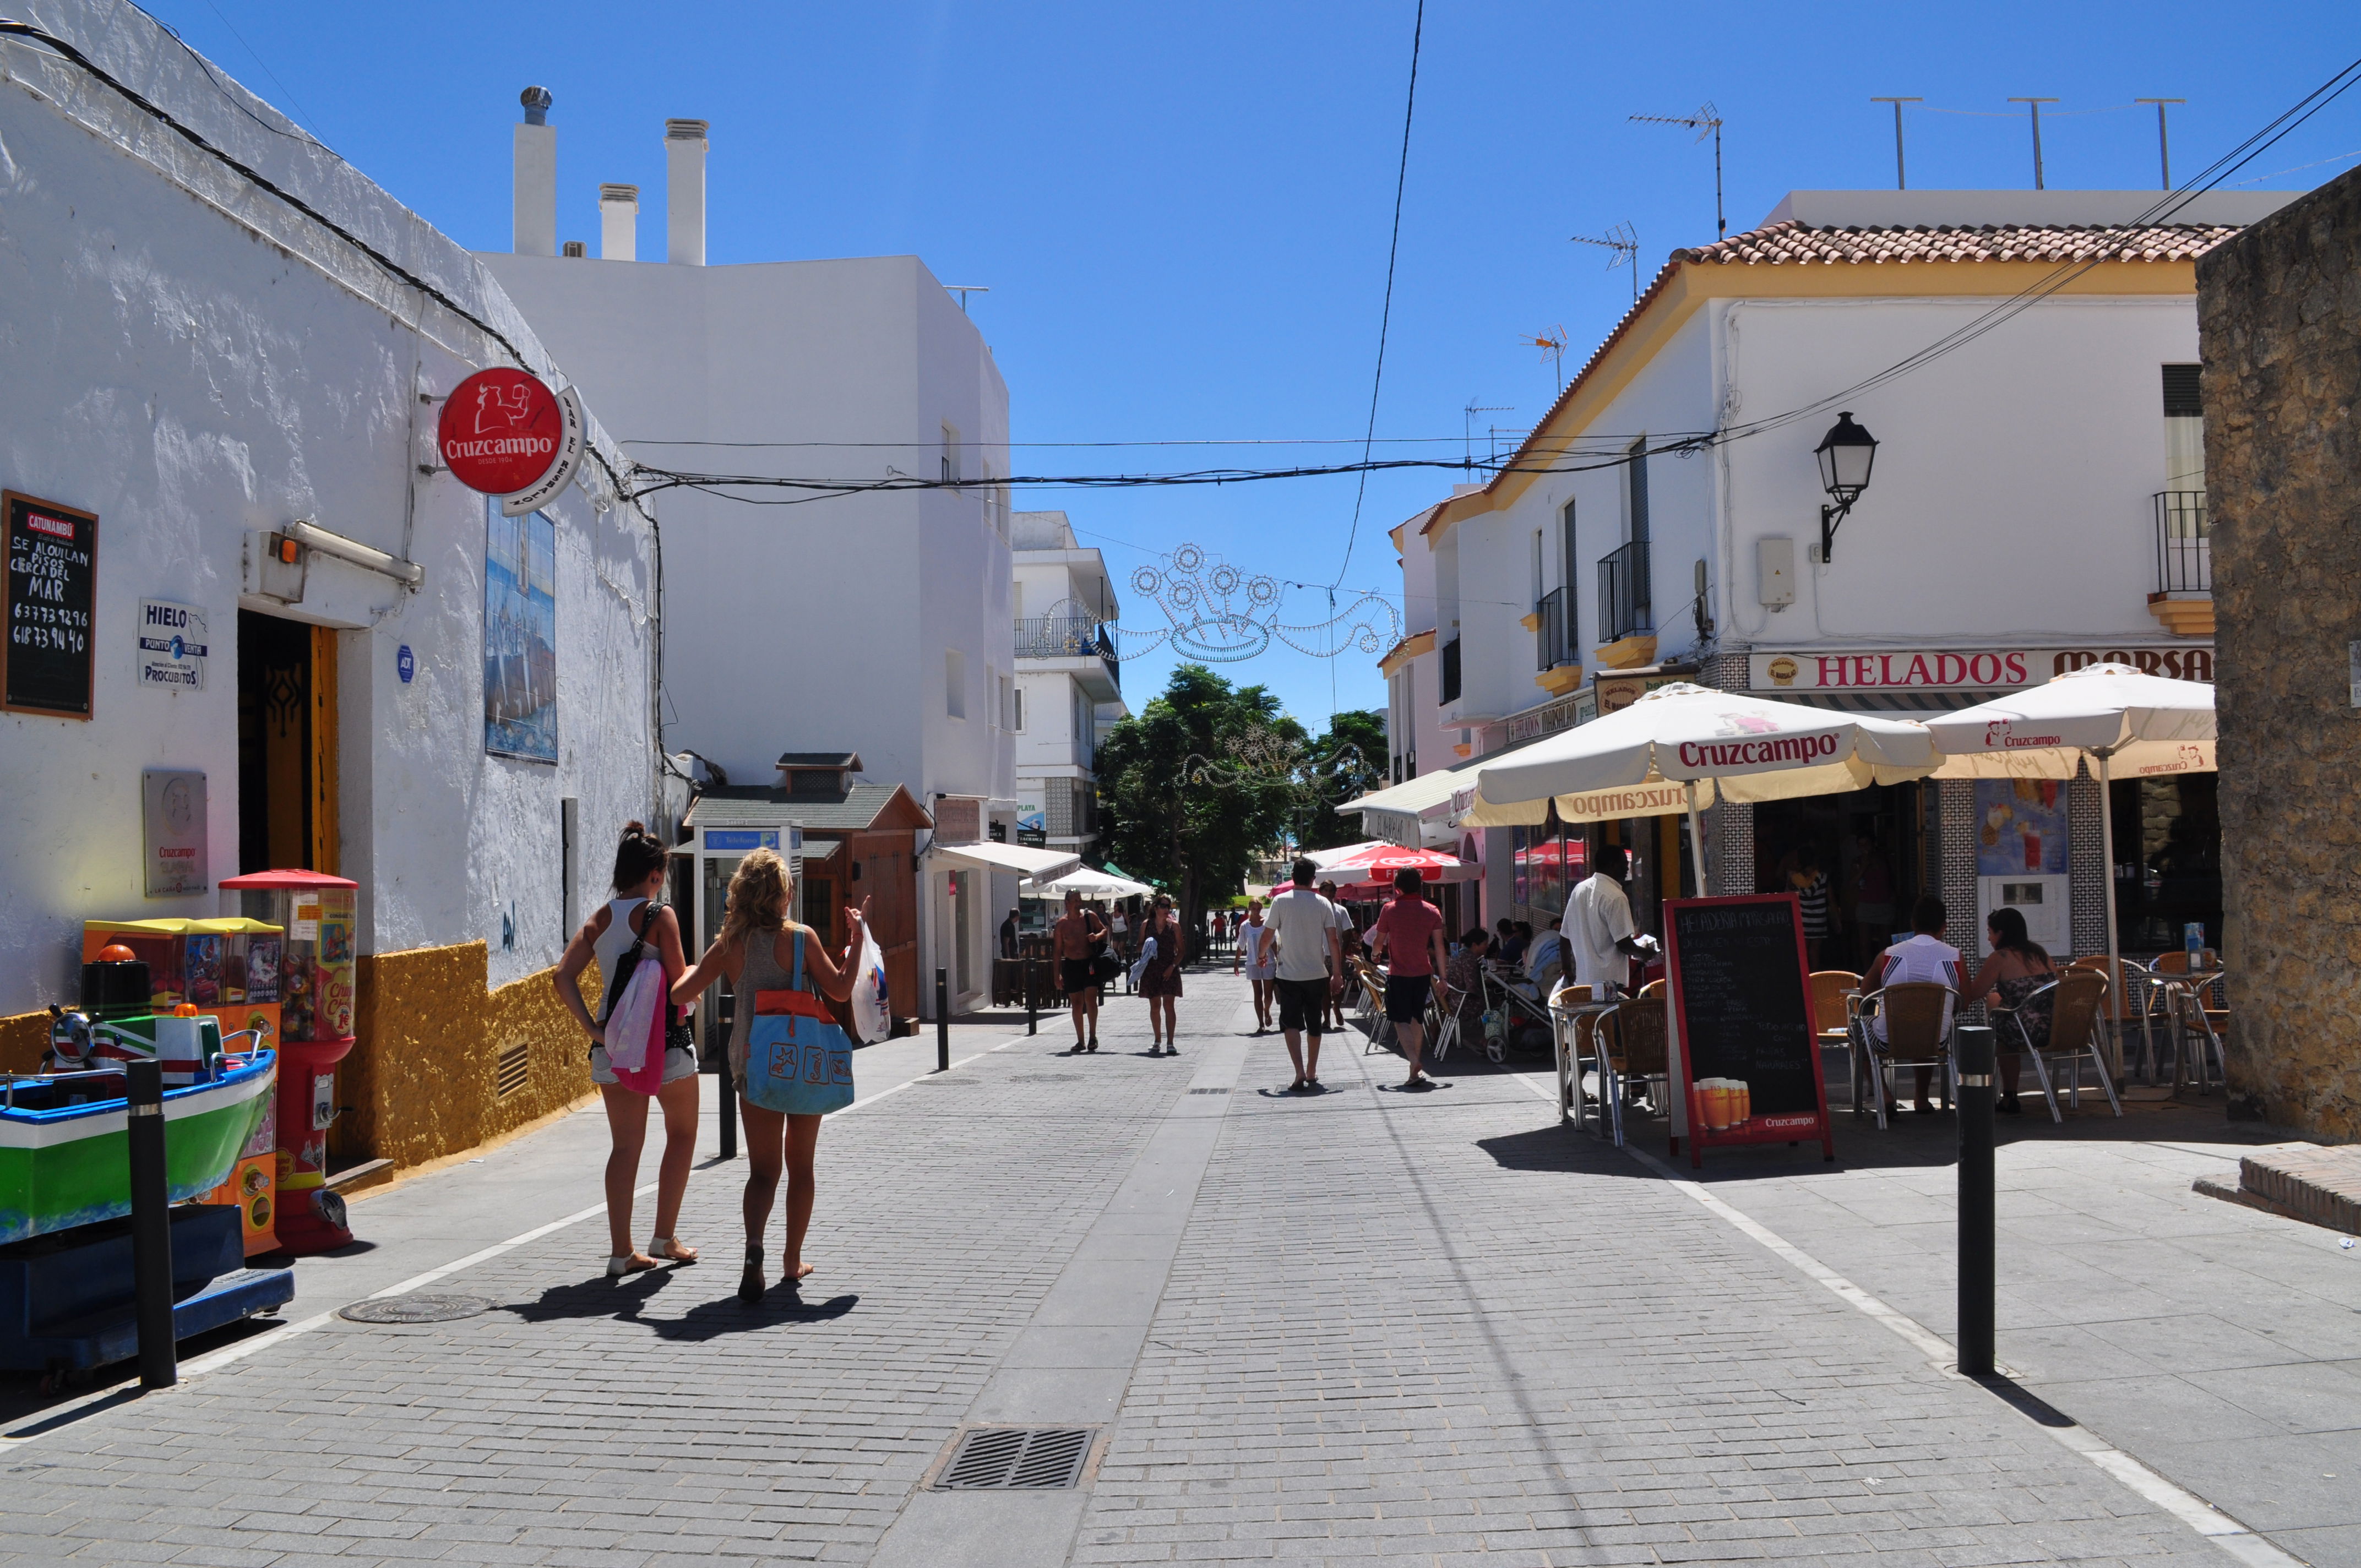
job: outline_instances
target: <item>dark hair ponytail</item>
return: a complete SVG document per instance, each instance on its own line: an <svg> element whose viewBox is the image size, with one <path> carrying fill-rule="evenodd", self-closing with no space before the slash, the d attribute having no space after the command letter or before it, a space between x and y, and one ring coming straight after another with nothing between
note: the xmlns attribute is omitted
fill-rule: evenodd
<svg viewBox="0 0 2361 1568"><path fill-rule="evenodd" d="M1993 910L1987 916L1988 929L1993 933L1994 949L2015 951L2046 965L2050 963L2050 957L2042 947L2030 939L2027 925L2022 912L2015 907L2002 906Z"/></svg>
<svg viewBox="0 0 2361 1568"><path fill-rule="evenodd" d="M626 824L619 840L610 884L617 893L641 885L652 875L665 866L669 857L667 847L637 819Z"/></svg>

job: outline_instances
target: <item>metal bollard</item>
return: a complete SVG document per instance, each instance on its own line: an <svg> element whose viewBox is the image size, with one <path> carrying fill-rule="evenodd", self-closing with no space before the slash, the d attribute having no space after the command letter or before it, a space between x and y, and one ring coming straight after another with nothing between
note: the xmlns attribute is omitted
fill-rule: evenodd
<svg viewBox="0 0 2361 1568"><path fill-rule="evenodd" d="M729 1064L729 1043L733 1028L735 1003L734 990L724 985L716 1003L716 1023L721 1037L718 1075L719 1080L719 1159L734 1159L738 1154L738 1129L734 1085Z"/></svg>
<svg viewBox="0 0 2361 1568"><path fill-rule="evenodd" d="M938 1071L947 1072L950 1069L949 1007L947 968L938 967L935 977L935 1008L937 1018Z"/></svg>
<svg viewBox="0 0 2361 1568"><path fill-rule="evenodd" d="M134 1279L140 1378L143 1388L164 1388L177 1382L170 1229L160 1063L153 1059L135 1059L125 1064L127 1085L127 1134Z"/></svg>
<svg viewBox="0 0 2361 1568"><path fill-rule="evenodd" d="M1026 1000L1027 1036L1038 1036L1038 1002L1035 975L1035 960L1029 958L1022 960L1024 967L1023 987Z"/></svg>
<svg viewBox="0 0 2361 1568"><path fill-rule="evenodd" d="M1965 1025L1956 1030L1954 1049L1958 1073L1958 1341L1960 1372L1968 1376L1990 1375L1994 1369L1995 1306L1993 1030L1987 1026Z"/></svg>

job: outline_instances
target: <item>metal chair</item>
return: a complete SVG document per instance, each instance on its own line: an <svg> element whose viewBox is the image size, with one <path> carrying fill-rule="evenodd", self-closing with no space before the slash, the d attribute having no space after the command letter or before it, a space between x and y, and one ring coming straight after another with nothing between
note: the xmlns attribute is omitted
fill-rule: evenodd
<svg viewBox="0 0 2361 1568"><path fill-rule="evenodd" d="M1667 1003L1662 997L1625 999L1599 1015L1597 1024L1601 1097L1607 1107L1616 1146L1625 1144L1623 1115L1627 1086L1634 1081L1664 1084L1667 1100L1671 1092L1667 1030Z"/></svg>
<svg viewBox="0 0 2361 1568"><path fill-rule="evenodd" d="M2049 1066L2050 1058L2064 1058L2070 1065L2069 1104L2078 1110L2081 1078L2080 1058L2087 1051L2115 1116L2124 1114L2099 1041L2104 1003L2108 994L2107 977L2103 971L2069 968L2059 979L2027 995L2015 1010L1996 1010L1996 1015L2013 1021L2021 1049L2030 1058L2055 1122L2063 1122ZM2024 1010L2044 995L2051 998L2051 1023L2046 1039L2037 1047L2023 1018Z"/></svg>
<svg viewBox="0 0 2361 1568"><path fill-rule="evenodd" d="M1889 1069L1925 1067L1940 1071L1946 1105L1955 1104L1949 1040L1957 996L1949 986L1931 981L1905 981L1848 997L1848 1039L1851 1047L1855 1115L1861 1114L1860 1088L1867 1078L1879 1129L1889 1129L1891 1100L1885 1076ZM1877 1039L1872 1022L1883 1019L1885 1039Z"/></svg>
<svg viewBox="0 0 2361 1568"><path fill-rule="evenodd" d="M1809 976L1817 1041L1821 1047L1846 1047L1849 1043L1847 993L1860 991L1862 978L1851 970L1813 970Z"/></svg>
<svg viewBox="0 0 2361 1568"><path fill-rule="evenodd" d="M1584 1086L1584 1062L1590 1058L1595 1048L1589 1017L1585 1011L1589 1005L1593 988L1587 985L1564 985L1552 995L1548 1006L1557 1071L1560 1120L1587 1127L1591 1100Z"/></svg>
<svg viewBox="0 0 2361 1568"><path fill-rule="evenodd" d="M1371 1023L1363 1055L1381 1053L1388 1048L1387 1036L1399 1036L1384 1007L1384 978L1367 959L1348 959L1349 970L1359 992L1364 1020Z"/></svg>
<svg viewBox="0 0 2361 1568"><path fill-rule="evenodd" d="M2194 1083L2201 1094L2209 1093L2215 1070L2226 1080L2226 1061L2218 1026L2226 1027L2228 1008L2207 1005L2206 992L2226 990L2213 949L2204 948L2193 968L2185 949L2160 953L2151 967L2160 991L2167 1035L2174 1046L2173 1088L2177 1091L2185 1083Z"/></svg>

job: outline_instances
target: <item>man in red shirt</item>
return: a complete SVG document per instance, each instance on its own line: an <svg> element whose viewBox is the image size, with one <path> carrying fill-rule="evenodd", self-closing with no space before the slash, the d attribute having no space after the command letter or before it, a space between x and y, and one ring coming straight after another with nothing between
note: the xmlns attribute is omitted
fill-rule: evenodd
<svg viewBox="0 0 2361 1568"><path fill-rule="evenodd" d="M1388 964L1385 1011L1404 1047L1411 1072L1403 1087L1415 1087L1424 1082L1421 1069L1423 1015L1432 984L1449 964L1441 913L1421 896L1422 876L1415 869L1403 869L1394 877L1395 895L1383 908L1370 933L1371 956Z"/></svg>

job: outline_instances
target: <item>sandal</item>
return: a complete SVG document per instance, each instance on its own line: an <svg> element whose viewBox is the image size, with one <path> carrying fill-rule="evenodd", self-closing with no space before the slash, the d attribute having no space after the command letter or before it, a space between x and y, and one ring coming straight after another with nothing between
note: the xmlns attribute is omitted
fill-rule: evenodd
<svg viewBox="0 0 2361 1568"><path fill-rule="evenodd" d="M606 1272L608 1278L619 1278L633 1273L644 1271L657 1266L657 1260L642 1254L633 1254L609 1255Z"/></svg>
<svg viewBox="0 0 2361 1568"><path fill-rule="evenodd" d="M682 1245L675 1237L653 1237L649 1253L660 1261L666 1261L683 1265L692 1265L697 1262L700 1255L697 1248Z"/></svg>
<svg viewBox="0 0 2361 1568"><path fill-rule="evenodd" d="M758 1247L749 1247L746 1251L744 1266L737 1294L741 1302L751 1305L759 1301L764 1292L765 1286L763 1266L763 1250Z"/></svg>

